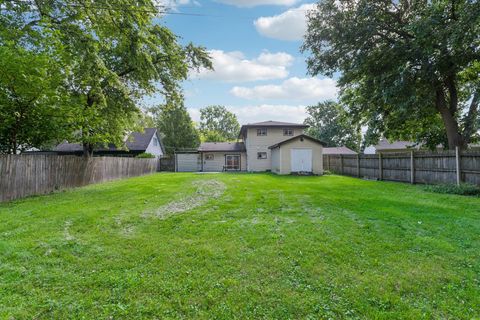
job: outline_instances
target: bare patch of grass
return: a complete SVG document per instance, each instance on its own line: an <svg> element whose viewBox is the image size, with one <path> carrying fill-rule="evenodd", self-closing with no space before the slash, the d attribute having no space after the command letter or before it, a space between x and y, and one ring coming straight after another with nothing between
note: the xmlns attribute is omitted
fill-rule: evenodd
<svg viewBox="0 0 480 320"><path fill-rule="evenodd" d="M76 239L70 232L70 227L72 226L72 222L71 220L67 220L64 225L63 233L65 241L75 241Z"/></svg>
<svg viewBox="0 0 480 320"><path fill-rule="evenodd" d="M219 198L224 192L226 188L225 184L223 182L216 180L201 180L192 182L196 188L195 194L185 196L177 200L175 200L159 208L153 212L153 215L161 219L165 219L173 215L185 212L203 205L210 200Z"/></svg>

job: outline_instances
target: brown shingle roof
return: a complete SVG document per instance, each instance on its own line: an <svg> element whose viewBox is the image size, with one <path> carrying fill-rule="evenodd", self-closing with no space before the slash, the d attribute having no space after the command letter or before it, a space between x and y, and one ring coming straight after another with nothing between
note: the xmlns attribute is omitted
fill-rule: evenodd
<svg viewBox="0 0 480 320"><path fill-rule="evenodd" d="M307 135L303 134L301 134L288 139L284 140L269 147L269 149L273 149L278 147L285 143L301 138L307 139L314 142L322 145L323 146L327 145L323 142L317 139Z"/></svg>
<svg viewBox="0 0 480 320"><path fill-rule="evenodd" d="M414 142L406 141L396 141L390 142L386 139L381 139L376 146L375 145L376 150L392 150L411 149L411 148L418 149L419 145Z"/></svg>
<svg viewBox="0 0 480 320"><path fill-rule="evenodd" d="M341 147L333 147L323 148L323 154L329 155L338 155L342 154L349 155L354 155L358 153L344 146Z"/></svg>
<svg viewBox="0 0 480 320"><path fill-rule="evenodd" d="M246 151L245 144L242 142L204 142L199 146L198 151L201 152L244 152Z"/></svg>
<svg viewBox="0 0 480 320"><path fill-rule="evenodd" d="M273 121L268 121L254 123L250 123L245 125L242 125L239 136L243 136L246 129L254 127L275 127L296 128L305 128L309 127L308 125L296 123Z"/></svg>
<svg viewBox="0 0 480 320"><path fill-rule="evenodd" d="M259 122L255 123L250 123L243 126L250 127L258 127L256 126L265 127L273 127L277 126L286 127L301 127L305 128L309 126L308 125L302 124L285 122L273 121L270 120L268 121Z"/></svg>

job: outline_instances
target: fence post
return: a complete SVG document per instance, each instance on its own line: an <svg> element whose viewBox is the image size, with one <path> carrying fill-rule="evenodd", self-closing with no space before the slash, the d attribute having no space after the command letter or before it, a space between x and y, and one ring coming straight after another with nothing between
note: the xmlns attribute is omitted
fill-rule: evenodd
<svg viewBox="0 0 480 320"><path fill-rule="evenodd" d="M379 180L383 180L383 168L382 159L382 155L383 154L379 153Z"/></svg>
<svg viewBox="0 0 480 320"><path fill-rule="evenodd" d="M360 157L358 153L357 154L357 158L356 156L357 160L357 177L360 177Z"/></svg>
<svg viewBox="0 0 480 320"><path fill-rule="evenodd" d="M344 167L343 160L343 156L344 155L340 154L340 159L341 171L341 175L345 174L344 173Z"/></svg>
<svg viewBox="0 0 480 320"><path fill-rule="evenodd" d="M330 160L330 155L327 155L327 162L328 170L331 171Z"/></svg>
<svg viewBox="0 0 480 320"><path fill-rule="evenodd" d="M415 182L415 171L414 156L414 152L412 149L410 156L410 180L411 184L414 184Z"/></svg>
<svg viewBox="0 0 480 320"><path fill-rule="evenodd" d="M458 146L455 148L456 164L456 181L457 185L460 185L461 183L461 167L460 154L460 150Z"/></svg>

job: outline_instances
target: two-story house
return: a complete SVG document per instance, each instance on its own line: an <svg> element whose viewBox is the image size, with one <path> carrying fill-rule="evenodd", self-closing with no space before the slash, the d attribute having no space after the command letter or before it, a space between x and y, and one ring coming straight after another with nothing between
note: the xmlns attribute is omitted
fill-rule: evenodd
<svg viewBox="0 0 480 320"><path fill-rule="evenodd" d="M323 174L323 143L309 136L305 135L304 130L309 126L302 124L270 121L242 125L239 136L239 142L212 142L202 143L196 151L176 153L176 171L201 171L205 172L222 171L244 171L255 172L270 171L280 174L289 174L293 172L303 172L317 174Z"/></svg>

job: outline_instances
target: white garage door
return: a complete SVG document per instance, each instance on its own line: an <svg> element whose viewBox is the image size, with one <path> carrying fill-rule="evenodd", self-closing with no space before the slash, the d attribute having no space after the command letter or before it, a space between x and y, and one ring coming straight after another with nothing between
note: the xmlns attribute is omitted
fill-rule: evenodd
<svg viewBox="0 0 480 320"><path fill-rule="evenodd" d="M291 172L312 172L312 149L291 149Z"/></svg>

